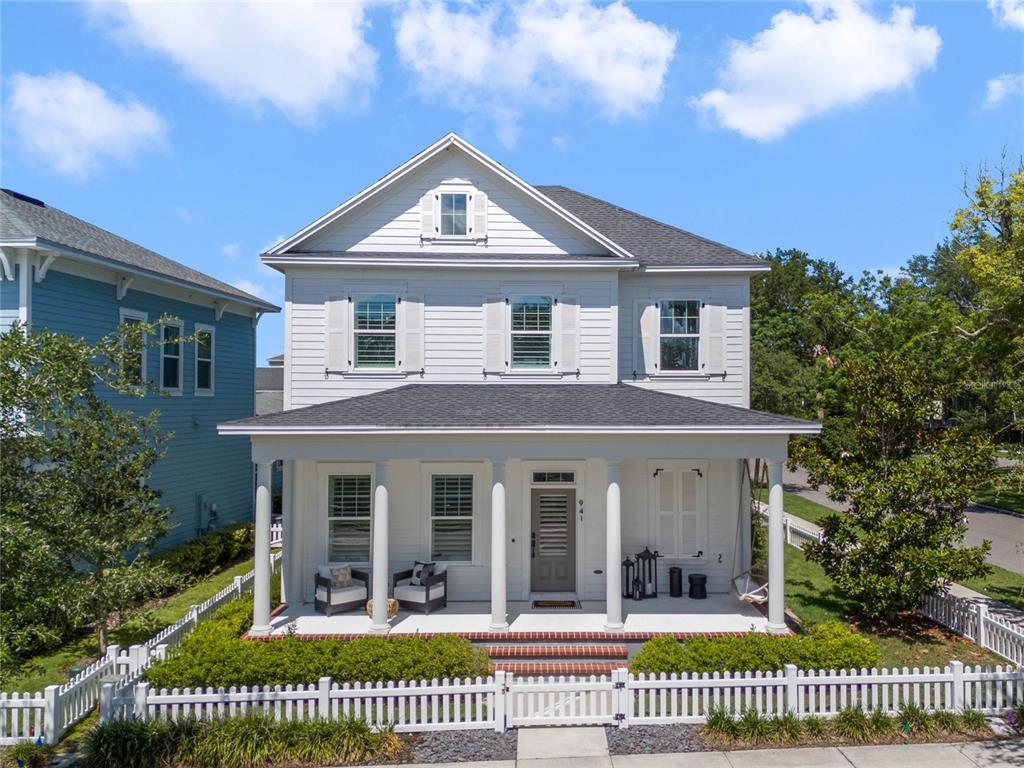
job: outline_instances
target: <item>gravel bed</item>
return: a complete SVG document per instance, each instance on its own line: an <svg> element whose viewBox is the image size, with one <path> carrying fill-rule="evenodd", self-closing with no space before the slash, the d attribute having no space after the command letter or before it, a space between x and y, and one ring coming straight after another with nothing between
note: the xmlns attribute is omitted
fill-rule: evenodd
<svg viewBox="0 0 1024 768"><path fill-rule="evenodd" d="M677 725L655 725L635 726L625 729L614 727L605 727L610 754L617 755L689 752L698 752L707 750L695 735L695 726L681 724Z"/></svg>
<svg viewBox="0 0 1024 768"><path fill-rule="evenodd" d="M517 749L517 730L510 729L504 733L497 733L489 730L443 731L428 732L418 735L412 745L412 755L409 762L424 763L437 763L500 760L515 760Z"/></svg>

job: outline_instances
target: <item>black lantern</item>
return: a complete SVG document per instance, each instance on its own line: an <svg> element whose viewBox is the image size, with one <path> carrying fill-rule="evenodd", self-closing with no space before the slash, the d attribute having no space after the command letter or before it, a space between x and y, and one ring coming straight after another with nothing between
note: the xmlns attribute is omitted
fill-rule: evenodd
<svg viewBox="0 0 1024 768"><path fill-rule="evenodd" d="M643 585L641 579L637 577L635 577L632 582L632 599L638 601L643 600L644 598Z"/></svg>
<svg viewBox="0 0 1024 768"><path fill-rule="evenodd" d="M658 592L657 575L657 560L660 556L657 551L652 553L646 546L644 550L636 555L637 578L641 583L644 597L657 597Z"/></svg>
<svg viewBox="0 0 1024 768"><path fill-rule="evenodd" d="M633 582L635 578L636 567L634 561L628 556L622 561L622 589L623 597L628 599L633 597Z"/></svg>

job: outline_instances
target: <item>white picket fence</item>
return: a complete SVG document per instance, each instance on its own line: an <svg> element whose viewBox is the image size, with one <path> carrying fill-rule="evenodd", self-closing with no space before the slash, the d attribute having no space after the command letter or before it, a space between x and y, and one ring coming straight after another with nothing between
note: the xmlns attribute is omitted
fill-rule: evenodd
<svg viewBox="0 0 1024 768"><path fill-rule="evenodd" d="M273 548L279 548L283 546L283 525L280 523L271 524L270 531L270 546Z"/></svg>
<svg viewBox="0 0 1024 768"><path fill-rule="evenodd" d="M765 717L791 712L798 717L832 717L848 707L894 714L909 703L929 712L974 709L984 713L1000 713L1024 701L1024 668L969 668L956 661L944 668L885 670L802 671L791 665L780 671L681 675L634 675L625 669L614 670L610 676L521 678L499 671L489 678L341 685L326 677L310 685L157 690L144 683L117 692L111 683L105 687L101 720L132 716L144 719L217 719L259 713L277 720L361 718L373 727L409 731L491 729L501 732L511 727L534 725L615 725L624 729L632 725L700 723L717 708L738 715L753 708Z"/></svg>
<svg viewBox="0 0 1024 768"><path fill-rule="evenodd" d="M920 609L922 613L934 621L973 641L978 645L991 651L1016 664L1024 664L1024 627L991 614L986 604L948 594L936 594L928 596L923 602Z"/></svg>
<svg viewBox="0 0 1024 768"><path fill-rule="evenodd" d="M186 615L145 642L124 649L115 644L109 646L106 655L93 662L64 684L47 686L42 693L0 693L0 746L35 740L42 736L45 743L55 744L69 728L95 710L104 686L109 684L117 688L134 687L153 660L163 658L169 648L177 647L196 626L209 618L221 607L251 592L255 573L251 571L235 578L232 583L201 604L191 606ZM276 570L281 556L279 552L271 556L272 570Z"/></svg>

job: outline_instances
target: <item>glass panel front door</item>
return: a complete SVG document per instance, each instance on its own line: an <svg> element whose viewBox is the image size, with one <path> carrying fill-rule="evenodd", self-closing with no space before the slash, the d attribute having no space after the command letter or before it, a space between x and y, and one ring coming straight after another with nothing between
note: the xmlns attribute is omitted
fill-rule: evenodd
<svg viewBox="0 0 1024 768"><path fill-rule="evenodd" d="M576 566L575 502L575 489L533 489L531 496L531 591L536 592L574 592L576 588L575 577Z"/></svg>

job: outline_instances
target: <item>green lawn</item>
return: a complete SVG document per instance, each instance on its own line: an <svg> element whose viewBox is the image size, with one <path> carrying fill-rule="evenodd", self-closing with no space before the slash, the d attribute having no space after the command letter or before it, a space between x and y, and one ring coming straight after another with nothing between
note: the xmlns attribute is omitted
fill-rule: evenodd
<svg viewBox="0 0 1024 768"><path fill-rule="evenodd" d="M1024 575L1010 571L995 565L991 565L992 573L987 577L965 581L964 586L1004 602L1024 611Z"/></svg>
<svg viewBox="0 0 1024 768"><path fill-rule="evenodd" d="M236 575L242 575L253 569L253 559L235 565L159 603L149 610L111 631L111 642L120 644L124 647L144 641L186 614L191 605L200 603L211 597L231 582ZM3 689L9 691L40 691L48 685L66 682L68 667L84 660L91 660L98 655L98 646L94 635L89 635L69 643L51 654L34 658L27 662L21 674L4 680Z"/></svg>
<svg viewBox="0 0 1024 768"><path fill-rule="evenodd" d="M786 514L798 517L813 523L818 523L821 518L830 513L834 513L834 510L795 494L786 492L784 494L784 510Z"/></svg>
<svg viewBox="0 0 1024 768"><path fill-rule="evenodd" d="M967 664L1005 664L1004 660L922 618L908 617L907 623L897 631L875 631L859 628L878 645L882 653L881 667L903 667L942 666L956 658ZM786 546L786 604L806 624L814 624L830 620L849 621L849 603L837 591L820 566L805 559L801 550L792 546Z"/></svg>
<svg viewBox="0 0 1024 768"><path fill-rule="evenodd" d="M979 487L974 497L975 502L1019 513L1024 515L1024 490L1015 488L997 489L992 482L987 482Z"/></svg>

